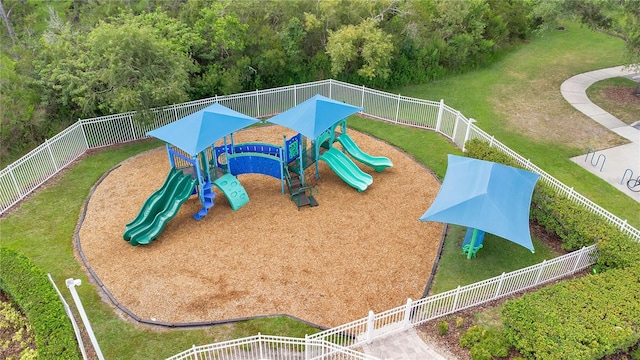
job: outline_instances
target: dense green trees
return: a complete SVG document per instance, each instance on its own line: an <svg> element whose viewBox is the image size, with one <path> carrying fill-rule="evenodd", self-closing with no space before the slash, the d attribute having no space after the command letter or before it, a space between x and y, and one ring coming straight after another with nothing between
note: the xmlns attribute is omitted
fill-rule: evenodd
<svg viewBox="0 0 640 360"><path fill-rule="evenodd" d="M43 101L50 106L69 111L74 115L87 117L147 109L188 100L189 78L190 72L195 70L195 65L188 54L188 48L182 40L198 38L193 34L189 34L185 25L158 12L135 16L124 13L111 22L100 21L87 35L74 33L68 23L48 32L42 42L36 65L39 70L38 79L42 89Z"/></svg>
<svg viewBox="0 0 640 360"><path fill-rule="evenodd" d="M0 101L2 105L1 156L4 164L30 146L35 145L80 118L144 109L188 100L330 78L381 88L436 79L448 73L462 72L489 63L496 54L529 35L560 9L541 0L270 0L119 0L0 0L0 11L4 24L0 28L1 58Z"/></svg>

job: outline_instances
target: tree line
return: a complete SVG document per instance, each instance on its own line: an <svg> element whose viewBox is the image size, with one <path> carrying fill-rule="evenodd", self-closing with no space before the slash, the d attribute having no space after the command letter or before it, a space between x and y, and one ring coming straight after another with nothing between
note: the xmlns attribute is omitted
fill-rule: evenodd
<svg viewBox="0 0 640 360"><path fill-rule="evenodd" d="M331 78L382 89L414 83L421 83L484 66L535 32L550 25L566 6L564 1L531 0L118 0L0 0L0 12L5 26L0 29L0 110L2 114L0 133L0 156L3 165L79 119L131 111L142 111L154 107L214 96ZM593 15L581 1L566 0L578 10ZM594 26L608 25L601 18ZM614 0L632 3L639 0ZM602 1L590 0L597 6Z"/></svg>

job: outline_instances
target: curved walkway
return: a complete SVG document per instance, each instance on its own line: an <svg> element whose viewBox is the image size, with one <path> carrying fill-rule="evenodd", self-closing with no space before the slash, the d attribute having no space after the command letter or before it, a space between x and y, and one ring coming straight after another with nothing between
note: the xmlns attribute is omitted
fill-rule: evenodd
<svg viewBox="0 0 640 360"><path fill-rule="evenodd" d="M613 77L627 77L637 79L640 75L623 70L622 66L598 70L577 75L565 81L561 86L561 92L564 98L574 107L597 122L629 140L629 144L599 151L593 155L595 162L601 154L605 156L606 160L600 172L600 164L593 166L590 161L584 161L587 154L571 159L576 163L593 173L604 179L623 192L640 202L640 193L629 190L626 185L620 184L621 178L625 169L629 168L634 172L634 176L640 176L640 111L636 127L628 125L613 116L591 102L586 94L586 89L596 82ZM382 360L444 360L450 358L444 356L420 338L414 328L375 341L363 347L364 353Z"/></svg>
<svg viewBox="0 0 640 360"><path fill-rule="evenodd" d="M640 73L634 73L623 69L623 65L589 72L574 76L562 83L560 90L564 98L579 111L605 127L630 141L628 144L598 151L592 152L572 158L574 162L607 182L640 203L640 192L631 191L626 184L630 177L637 178L640 174L640 110L634 126L628 125L618 119L590 101L586 93L588 87L599 81L615 77L626 77L636 80L640 79Z"/></svg>

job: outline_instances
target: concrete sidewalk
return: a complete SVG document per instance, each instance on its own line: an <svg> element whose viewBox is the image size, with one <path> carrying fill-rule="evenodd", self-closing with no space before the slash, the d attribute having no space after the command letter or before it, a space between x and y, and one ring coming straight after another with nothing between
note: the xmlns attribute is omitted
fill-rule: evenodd
<svg viewBox="0 0 640 360"><path fill-rule="evenodd" d="M637 179L640 175L640 107L638 113L638 121L633 126L626 124L596 105L592 103L586 94L586 89L593 84L604 79L615 77L627 77L634 80L640 79L640 74L624 70L622 66L588 72L577 75L565 81L561 86L561 92L564 98L574 107L598 123L630 141L628 144L608 149L595 151L572 158L572 161L606 181L626 195L640 202L640 192L633 191L627 187L627 181L631 178Z"/></svg>
<svg viewBox="0 0 640 360"><path fill-rule="evenodd" d="M423 341L417 333L415 329L411 329L401 332L376 340L371 344L363 346L364 353L375 357L381 360L451 360L456 358L448 355L446 358L431 346Z"/></svg>

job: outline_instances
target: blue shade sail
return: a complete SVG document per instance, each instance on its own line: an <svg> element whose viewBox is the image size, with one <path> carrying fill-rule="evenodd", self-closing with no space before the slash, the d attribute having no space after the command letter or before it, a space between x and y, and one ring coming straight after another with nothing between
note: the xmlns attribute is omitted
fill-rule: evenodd
<svg viewBox="0 0 640 360"><path fill-rule="evenodd" d="M325 97L321 95L316 95L311 98L267 120L269 122L283 126L300 133L307 138L314 140L325 131L338 122L347 117L362 110L363 108L351 105Z"/></svg>
<svg viewBox="0 0 640 360"><path fill-rule="evenodd" d="M259 120L223 106L218 103L216 103L199 111L157 129L147 132L148 136L155 137L179 148L193 157L210 146L216 141L234 132L246 127L260 122Z"/></svg>
<svg viewBox="0 0 640 360"><path fill-rule="evenodd" d="M531 199L535 185L540 175L531 172L492 162L457 156L449 154L447 171L440 190L432 204L419 220L441 222L459 225L477 229L493 234L518 244L534 252L529 227L529 216Z"/></svg>

